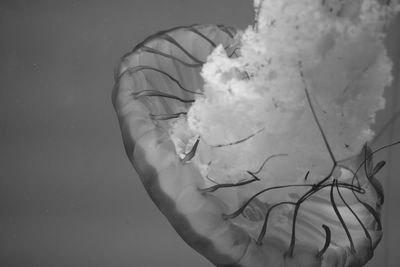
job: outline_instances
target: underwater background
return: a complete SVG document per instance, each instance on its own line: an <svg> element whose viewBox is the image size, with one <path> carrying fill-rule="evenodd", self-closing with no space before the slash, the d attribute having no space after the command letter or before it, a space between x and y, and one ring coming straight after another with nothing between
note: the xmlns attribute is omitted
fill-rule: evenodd
<svg viewBox="0 0 400 267"><path fill-rule="evenodd" d="M113 69L119 58L148 36L158 31L181 25L204 23L234 25L243 29L253 21L252 0L118 0L56 1L1 0L0 5L0 266L30 267L35 266L133 266L141 267L174 266L212 267L212 265L183 242L148 197L124 151L117 121L111 102L111 92L113 85ZM400 237L400 146L381 152L380 157L389 161L379 176L385 188L385 201L383 212L384 238L375 252L375 256L367 266L397 267L400 263L399 243ZM394 86L386 91L388 110L379 113L376 129L380 128L400 106L399 58L400 52L396 43L400 34L394 30L390 41L389 53L396 58ZM378 146L400 140L400 123L399 121L382 136Z"/></svg>

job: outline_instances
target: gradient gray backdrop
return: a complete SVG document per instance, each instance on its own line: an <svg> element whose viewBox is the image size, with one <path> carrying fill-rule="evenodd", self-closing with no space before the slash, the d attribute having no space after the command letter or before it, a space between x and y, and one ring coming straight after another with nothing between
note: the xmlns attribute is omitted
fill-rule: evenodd
<svg viewBox="0 0 400 267"><path fill-rule="evenodd" d="M113 69L119 57L150 34L175 26L196 23L221 23L244 27L252 22L253 14L251 0L140 0L118 1L2 1L0 3L0 266L136 266L140 267L175 266L207 267L211 265L182 241L147 196L124 152L117 122L110 99L113 82ZM371 266L398 266L400 230L399 202L400 198L399 155L400 148L392 150L392 167L385 172L391 174L391 179L383 181L387 187L386 235ZM389 99L389 112L398 106L399 93ZM393 139L400 136L398 127L390 131ZM381 123L388 118L387 114L380 114ZM389 132L381 143L389 142Z"/></svg>

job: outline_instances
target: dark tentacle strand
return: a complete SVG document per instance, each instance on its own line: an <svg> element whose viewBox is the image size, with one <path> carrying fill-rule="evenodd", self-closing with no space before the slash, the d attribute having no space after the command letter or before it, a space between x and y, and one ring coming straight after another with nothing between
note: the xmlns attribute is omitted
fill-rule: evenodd
<svg viewBox="0 0 400 267"><path fill-rule="evenodd" d="M256 242L257 245L260 246L262 245L262 240L263 240L266 233L269 216L273 209L279 206L284 205L296 205L296 202L284 201L286 202L280 202L273 205L269 208L265 217L263 225L259 235Z"/></svg>
<svg viewBox="0 0 400 267"><path fill-rule="evenodd" d="M155 90L142 90L131 94L133 95L135 99L146 96L151 97L161 97L178 100L179 101L185 103L192 103L196 100L188 99L183 99L172 94L169 94L165 93Z"/></svg>
<svg viewBox="0 0 400 267"><path fill-rule="evenodd" d="M314 108L312 104L311 99L306 83L302 69L302 64L300 60L299 64L300 72L300 76L303 82L304 86L304 90L306 95L307 101L310 107L312 114L317 125L320 133L324 141L324 143L329 154L335 165L337 162L330 146L326 136L324 132L317 116Z"/></svg>
<svg viewBox="0 0 400 267"><path fill-rule="evenodd" d="M334 199L333 190L334 187L337 186L337 181L335 178L334 180L331 187L330 196L332 206L341 224L344 229L349 240L351 252L355 254L356 252L354 245L354 243L352 237L346 224L337 207L336 203Z"/></svg>
<svg viewBox="0 0 400 267"><path fill-rule="evenodd" d="M232 56L238 57L237 51L241 49L240 48L236 48L227 56L230 58L234 57Z"/></svg>
<svg viewBox="0 0 400 267"><path fill-rule="evenodd" d="M203 193L209 193L217 191L219 189L224 188L237 187L249 184L260 180L256 177L252 178L254 179L245 180L237 183L229 183L217 184L213 186L206 188L200 188L199 191Z"/></svg>
<svg viewBox="0 0 400 267"><path fill-rule="evenodd" d="M385 161L381 161L377 163L374 168L371 174L371 176L373 176L377 174L386 164L386 162Z"/></svg>
<svg viewBox="0 0 400 267"><path fill-rule="evenodd" d="M217 25L218 28L224 32L231 38L233 39L235 37L236 31L234 28L223 25Z"/></svg>
<svg viewBox="0 0 400 267"><path fill-rule="evenodd" d="M150 118L154 120L165 120L174 119L180 117L182 115L187 115L187 112L177 112L179 113L167 114L149 114Z"/></svg>
<svg viewBox="0 0 400 267"><path fill-rule="evenodd" d="M271 156L264 160L264 161L258 170L254 172L248 171L246 172L253 177L252 178L252 179L247 180L236 183L231 183L217 184L213 186L206 188L198 189L202 192L205 193L209 193L214 192L219 189L222 188L236 187L252 183L261 180L255 175L258 174L262 170L267 162L271 159L280 156L287 156L287 154L277 154Z"/></svg>
<svg viewBox="0 0 400 267"><path fill-rule="evenodd" d="M348 204L341 193L338 184L336 180L336 189L339 196L342 201L349 210L353 215L356 219L363 229L366 236L369 241L371 248L372 246L372 239L370 234L364 224L360 219L356 213L354 211Z"/></svg>
<svg viewBox="0 0 400 267"><path fill-rule="evenodd" d="M254 172L248 172L251 174L257 174L261 172L261 171L264 167L267 162L273 158L283 156L288 156L288 154L276 154L271 156L270 156L264 160L264 161L258 170Z"/></svg>
<svg viewBox="0 0 400 267"><path fill-rule="evenodd" d="M196 142L195 143L189 153L188 152L182 160L183 163L187 163L189 161L194 157L200 140L200 138L197 138Z"/></svg>
<svg viewBox="0 0 400 267"><path fill-rule="evenodd" d="M322 226L325 231L325 237L326 235L325 243L322 249L317 253L316 257L319 259L321 259L324 253L325 253L329 246L331 241L331 232L329 227L324 224Z"/></svg>
<svg viewBox="0 0 400 267"><path fill-rule="evenodd" d="M250 139L255 136L259 133L263 131L264 129L265 128L261 129L254 133L242 139L232 142L226 144L212 145L212 147L217 148L223 147L230 146L242 143Z"/></svg>
<svg viewBox="0 0 400 267"><path fill-rule="evenodd" d="M202 64L206 63L205 62L201 60L200 60L195 57L178 43L176 40L167 34L164 34L159 36L160 39L163 39L171 43L181 50L184 53L191 59L197 63Z"/></svg>
<svg viewBox="0 0 400 267"><path fill-rule="evenodd" d="M188 27L188 30L196 34L201 37L205 40L214 48L218 45L205 35L203 34L195 28L194 27L190 27L189 29Z"/></svg>
<svg viewBox="0 0 400 267"><path fill-rule="evenodd" d="M205 64L199 63L192 63L186 62L183 60L177 57L163 52L153 48L145 46L142 46L141 49L143 51L150 53L167 58L171 59L180 63L187 67L196 68L202 67Z"/></svg>

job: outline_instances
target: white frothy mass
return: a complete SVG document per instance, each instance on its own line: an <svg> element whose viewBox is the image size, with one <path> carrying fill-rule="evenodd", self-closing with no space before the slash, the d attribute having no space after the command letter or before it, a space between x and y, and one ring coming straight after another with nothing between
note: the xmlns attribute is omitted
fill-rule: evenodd
<svg viewBox="0 0 400 267"><path fill-rule="evenodd" d="M203 90L204 95L198 97L186 115L172 122L171 136L176 146L177 153L182 155L190 150L196 139L200 140L193 162L198 166L207 183L213 180L218 183L235 182L250 178L247 171L256 172L266 159L273 156L257 175L261 179L262 187L295 183L303 180L309 170L309 181L317 181L327 175L333 163L314 118L305 94L307 89L311 96L311 102L335 158L339 160L358 154L364 143L372 139L375 134L371 129L377 111L384 108L383 90L392 82L391 70L392 64L386 53L383 28L394 7L384 7L374 0L331 1L301 0L254 0L257 13L257 24L249 27L237 37L240 42L237 58L230 57L220 45L209 57L201 72L205 82Z"/></svg>

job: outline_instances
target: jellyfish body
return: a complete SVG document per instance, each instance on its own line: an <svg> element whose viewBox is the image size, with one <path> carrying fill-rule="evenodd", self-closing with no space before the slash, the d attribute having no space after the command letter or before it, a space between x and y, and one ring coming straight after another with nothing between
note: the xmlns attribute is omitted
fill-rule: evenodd
<svg viewBox="0 0 400 267"><path fill-rule="evenodd" d="M112 98L119 121L126 152L151 198L185 242L217 266L308 266L362 266L373 256L373 252L382 236L379 210L383 202L383 194L380 183L375 177L382 164L373 165L373 151L366 145L358 155L343 161L332 160L332 169L319 182L308 182L306 173L303 184L284 184L268 188L261 188L250 197L242 198L237 202L237 196L247 187L257 185L259 178L256 171L247 171L253 179L232 183L221 183L210 186L197 167L190 161L196 154L196 148L203 140L198 136L179 152L184 154L180 158L170 135L171 121L186 116L188 109L198 95L202 95L203 82L200 71L208 56L218 45L222 45L230 57L237 56L240 32L234 28L220 25L193 25L186 27L180 27L158 33L148 38L123 57L115 73L115 85ZM280 194L291 196L289 200L282 201L273 197ZM180 140L188 140L193 137L181 130ZM264 203L259 197L267 194L272 196ZM312 111L312 102L308 102Z"/></svg>

